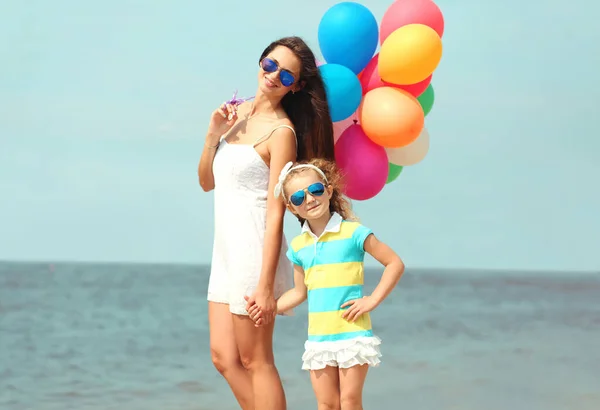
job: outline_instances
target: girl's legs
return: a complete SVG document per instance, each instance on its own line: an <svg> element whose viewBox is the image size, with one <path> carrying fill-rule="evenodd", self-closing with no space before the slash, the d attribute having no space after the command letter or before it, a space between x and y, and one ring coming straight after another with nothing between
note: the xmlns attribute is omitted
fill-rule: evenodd
<svg viewBox="0 0 600 410"><path fill-rule="evenodd" d="M275 320L268 325L263 325L257 328L254 323L248 316L240 315L233 315L233 327L242 365L247 369L251 377L254 396L254 410L286 410L286 401L282 384L274 362L272 339Z"/></svg>
<svg viewBox="0 0 600 410"><path fill-rule="evenodd" d="M318 410L340 410L340 383L337 367L332 367L328 366L321 370L311 370L310 372L312 385L318 404Z"/></svg>
<svg viewBox="0 0 600 410"><path fill-rule="evenodd" d="M208 302L208 311L210 334L210 342L211 356L213 363L217 370L221 373L228 383L239 404L243 410L254 410L254 400L250 375L242 365L239 352L235 342L233 322L232 315L227 304Z"/></svg>
<svg viewBox="0 0 600 410"><path fill-rule="evenodd" d="M362 403L362 393L364 384L368 370L368 365L357 365L350 368L343 369L339 369L340 391L341 410L363 410Z"/></svg>

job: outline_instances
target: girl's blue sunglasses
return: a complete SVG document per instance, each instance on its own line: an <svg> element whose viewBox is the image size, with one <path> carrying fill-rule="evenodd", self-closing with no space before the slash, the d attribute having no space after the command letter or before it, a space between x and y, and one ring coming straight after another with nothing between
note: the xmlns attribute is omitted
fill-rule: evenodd
<svg viewBox="0 0 600 410"><path fill-rule="evenodd" d="M325 191L324 183L317 182L310 185L305 189L297 191L290 196L290 202L295 206L300 206L304 201L306 196L305 193L307 191L313 196L319 197L323 195Z"/></svg>
<svg viewBox="0 0 600 410"><path fill-rule="evenodd" d="M281 69L279 75L281 83L284 87L289 87L295 83L295 78L293 74L289 71L285 69ZM268 73L273 73L279 69L279 65L275 61L268 57L265 57L260 63L261 68Z"/></svg>

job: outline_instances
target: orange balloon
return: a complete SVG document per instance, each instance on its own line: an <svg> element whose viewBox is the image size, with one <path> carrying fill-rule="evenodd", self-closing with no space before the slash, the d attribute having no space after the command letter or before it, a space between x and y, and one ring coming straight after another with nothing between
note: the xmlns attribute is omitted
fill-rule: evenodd
<svg viewBox="0 0 600 410"><path fill-rule="evenodd" d="M405 90L386 86L373 89L365 94L359 108L359 115L360 123L366 135L375 143L386 148L396 148L405 146L416 140L424 126L424 113L417 99Z"/></svg>

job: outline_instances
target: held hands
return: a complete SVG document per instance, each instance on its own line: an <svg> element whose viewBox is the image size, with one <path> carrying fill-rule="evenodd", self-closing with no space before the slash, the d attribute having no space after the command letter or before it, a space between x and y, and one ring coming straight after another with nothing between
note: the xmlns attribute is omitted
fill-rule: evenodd
<svg viewBox="0 0 600 410"><path fill-rule="evenodd" d="M228 104L224 103L212 113L208 130L208 134L219 137L229 131L233 125L234 125L238 118L237 113L238 109L236 105Z"/></svg>
<svg viewBox="0 0 600 410"><path fill-rule="evenodd" d="M251 297L245 296L244 297L247 303L246 308L250 318L254 321L256 327L269 324L274 320L277 313L277 303L272 292L258 289Z"/></svg>
<svg viewBox="0 0 600 410"><path fill-rule="evenodd" d="M365 296L361 298L348 301L342 304L341 308L344 308L350 306L342 315L342 319L343 318L350 322L353 322L359 318L362 314L370 312L375 309L377 305L376 301L370 296Z"/></svg>
<svg viewBox="0 0 600 410"><path fill-rule="evenodd" d="M254 322L255 326L255 327L259 327L264 324L262 317L262 312L254 300L253 300L247 296L244 296L245 300L247 301L247 305L246 309L249 315L250 319Z"/></svg>

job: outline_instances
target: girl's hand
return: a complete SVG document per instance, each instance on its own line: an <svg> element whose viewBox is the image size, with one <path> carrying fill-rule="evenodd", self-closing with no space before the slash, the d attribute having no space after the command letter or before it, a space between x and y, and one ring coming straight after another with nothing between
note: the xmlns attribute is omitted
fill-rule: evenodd
<svg viewBox="0 0 600 410"><path fill-rule="evenodd" d="M340 308L344 308L350 306L342 315L342 317L350 322L353 322L357 319L363 314L372 311L377 305L374 299L369 296L364 296L363 298L351 300L344 303Z"/></svg>
<svg viewBox="0 0 600 410"><path fill-rule="evenodd" d="M208 133L211 135L216 135L221 136L231 129L237 120L237 106L232 105L224 103L212 113L209 125Z"/></svg>
<svg viewBox="0 0 600 410"><path fill-rule="evenodd" d="M247 306L246 309L248 313L251 320L255 323L255 327L260 327L263 323L263 313L260 308L258 304L254 300L254 299L247 296L243 296L247 302Z"/></svg>

